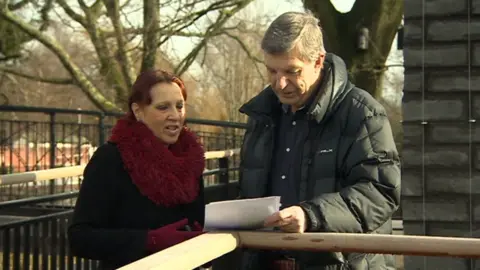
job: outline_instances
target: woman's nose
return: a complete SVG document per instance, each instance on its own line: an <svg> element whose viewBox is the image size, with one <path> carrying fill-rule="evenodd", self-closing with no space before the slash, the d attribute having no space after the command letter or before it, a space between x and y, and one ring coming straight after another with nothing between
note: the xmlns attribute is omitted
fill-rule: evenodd
<svg viewBox="0 0 480 270"><path fill-rule="evenodd" d="M180 118L180 114L179 110L175 109L177 108L172 108L169 112L168 119L174 120L178 120Z"/></svg>

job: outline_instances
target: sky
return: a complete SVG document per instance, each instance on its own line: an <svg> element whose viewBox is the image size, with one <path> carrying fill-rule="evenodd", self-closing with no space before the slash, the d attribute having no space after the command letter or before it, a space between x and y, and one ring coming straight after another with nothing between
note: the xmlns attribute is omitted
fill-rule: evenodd
<svg viewBox="0 0 480 270"><path fill-rule="evenodd" d="M271 23L271 20L281 14L288 11L304 11L303 5L301 0L255 0L250 6L246 8L249 15L252 13L256 13L256 15L268 14L270 19L266 21ZM392 67L386 71L386 79L384 82L384 88L383 95L385 98L397 103L401 102L401 93L397 90L398 86L397 83L403 83L403 67ZM170 42L170 45L167 50L171 57L177 57L180 59L184 58L193 48L194 42L186 38L179 38L173 37ZM396 38L392 45L392 50L387 60L387 65L395 64L394 65L403 64L403 52L396 49ZM356 0L330 0L338 12L344 13L349 12ZM195 61L188 71L192 74L196 74L202 70Z"/></svg>
<svg viewBox="0 0 480 270"><path fill-rule="evenodd" d="M300 0L256 0L251 4L254 8L261 7L255 10L254 12L269 14L273 18L285 12L290 11L304 11L302 1ZM168 51L172 52L176 58L182 59L193 49L194 43L190 40L181 37L177 38L173 37L169 43L168 47ZM355 1L356 0L331 0L332 3L338 11L343 13L350 11ZM190 72L194 72L194 70L190 70Z"/></svg>

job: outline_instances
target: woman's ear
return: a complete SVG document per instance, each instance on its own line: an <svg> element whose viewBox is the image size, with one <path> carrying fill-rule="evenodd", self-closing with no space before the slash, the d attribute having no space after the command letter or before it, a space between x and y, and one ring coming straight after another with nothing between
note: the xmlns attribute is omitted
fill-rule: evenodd
<svg viewBox="0 0 480 270"><path fill-rule="evenodd" d="M141 121L142 115L140 107L137 103L132 103L131 108L132 111L137 121Z"/></svg>

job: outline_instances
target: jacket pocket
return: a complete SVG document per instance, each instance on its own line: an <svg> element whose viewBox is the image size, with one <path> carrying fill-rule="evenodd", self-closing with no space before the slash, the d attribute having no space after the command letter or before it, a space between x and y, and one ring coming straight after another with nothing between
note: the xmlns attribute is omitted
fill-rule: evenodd
<svg viewBox="0 0 480 270"><path fill-rule="evenodd" d="M335 153L329 152L321 152L324 151L329 151L329 149L318 149L313 158L310 171L309 180L310 184L309 189L311 193L311 196L317 196L321 194L335 192L337 189L339 183L337 183L336 174Z"/></svg>
<svg viewBox="0 0 480 270"><path fill-rule="evenodd" d="M392 256L390 255L378 254L366 253L368 254L358 253L351 253L347 255L348 260L347 261L348 268L346 269L353 270L383 270L390 269L389 264L386 260L386 256Z"/></svg>

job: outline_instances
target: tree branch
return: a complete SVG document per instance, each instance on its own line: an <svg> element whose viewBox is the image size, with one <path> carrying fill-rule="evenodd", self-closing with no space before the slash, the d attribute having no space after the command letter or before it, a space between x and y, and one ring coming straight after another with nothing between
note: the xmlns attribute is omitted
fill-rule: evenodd
<svg viewBox="0 0 480 270"><path fill-rule="evenodd" d="M338 29L344 25L343 21L345 20L343 15L337 11L333 5L330 0L316 1L318 0L302 0L304 7L314 13L319 20L322 27L323 36L324 40L324 45L327 51L339 54L339 52L334 51L342 46L339 43L338 35L343 32L344 29Z"/></svg>
<svg viewBox="0 0 480 270"><path fill-rule="evenodd" d="M14 59L20 58L23 55L19 54L11 54L13 55L8 55L1 57L0 58L0 62L3 62L8 61Z"/></svg>
<svg viewBox="0 0 480 270"><path fill-rule="evenodd" d="M254 62L261 63L263 64L264 62L259 58L251 54L245 43L237 36L234 35L227 32L224 32L223 34L235 40L241 47L245 52L249 58L253 60Z"/></svg>
<svg viewBox="0 0 480 270"><path fill-rule="evenodd" d="M40 10L41 20L42 22L40 28L39 26L40 31L45 31L48 27L50 23L50 21L49 12L52 10L53 6L53 0L46 0L44 5L43 6Z"/></svg>
<svg viewBox="0 0 480 270"><path fill-rule="evenodd" d="M14 4L8 4L8 9L12 11L23 8L25 6L32 1L30 0L23 0Z"/></svg>
<svg viewBox="0 0 480 270"><path fill-rule="evenodd" d="M324 36L326 40L326 47L327 51L337 54L345 61L352 79L356 85L370 92L374 97L379 97L381 93L381 83L383 76L383 69L378 69L373 67L383 67L391 49L392 42L395 36L403 14L403 1L391 0L356 0L350 12L342 14L338 13L333 6L330 1L302 0L305 7L311 10L322 22ZM369 30L368 50L360 50L357 46L357 40L360 34L359 31L363 26Z"/></svg>
<svg viewBox="0 0 480 270"><path fill-rule="evenodd" d="M223 26L227 21L231 17L246 6L254 0L245 0L236 2L238 5L230 10L222 10L219 15L216 22L210 25L205 33L203 40L188 54L186 58L185 58L179 63L175 69L175 73L181 76L189 67L193 63L201 49L206 45L208 40L213 36L219 34Z"/></svg>
<svg viewBox="0 0 480 270"><path fill-rule="evenodd" d="M99 109L106 110L118 111L118 107L104 97L100 90L95 87L88 79L78 66L75 65L66 51L54 40L19 18L8 10L4 9L0 9L0 17L16 26L24 32L41 43L57 56L62 64L72 76L72 78L80 88Z"/></svg>
<svg viewBox="0 0 480 270"><path fill-rule="evenodd" d="M52 84L65 85L69 85L74 84L74 80L71 79L73 78L46 78L29 74L24 73L16 69L9 68L2 66L0 66L0 71L11 74L28 79L39 82Z"/></svg>
<svg viewBox="0 0 480 270"><path fill-rule="evenodd" d="M177 36L180 37L201 37L199 38L205 37L205 33L201 32L194 32L192 31L186 32L175 30L170 29L168 30L163 30L157 29L156 36L169 37ZM124 29L125 36L126 35L134 35L132 36L140 35L144 34L144 28L127 28L129 29ZM104 32L104 36L107 38L115 38L115 32L104 30L101 31ZM221 32L237 29L234 27L225 27L221 29L218 31ZM156 44L157 47L160 44Z"/></svg>
<svg viewBox="0 0 480 270"><path fill-rule="evenodd" d="M262 60L255 56L251 54L251 53L247 46L239 37L234 35L227 32L224 33L224 34L229 37L236 41L240 46L245 53L247 54L248 58L252 59L254 61L254 65L258 73L262 78L263 80L264 78L263 73L259 68L257 64L260 63L264 63Z"/></svg>
<svg viewBox="0 0 480 270"><path fill-rule="evenodd" d="M143 31L143 53L141 67L141 71L143 72L154 67L156 60L157 46L159 22L159 14L158 10L159 6L159 0L144 0L143 17L144 22Z"/></svg>
<svg viewBox="0 0 480 270"><path fill-rule="evenodd" d="M64 0L57 0L68 15L83 26L89 35L98 57L100 64L100 74L105 77L107 82L115 89L117 102L124 102L127 98L127 94L129 89L125 80L125 76L123 75L121 66L117 61L103 33L99 28L96 21L101 14L103 4L103 0L97 0L92 6L88 7L82 0L78 0L81 7L86 16L83 16L74 12Z"/></svg>
<svg viewBox="0 0 480 270"><path fill-rule="evenodd" d="M77 13L72 9L70 7L66 2L65 0L56 0L57 4L61 7L68 16L81 25L86 28L87 24L86 19L85 17Z"/></svg>
<svg viewBox="0 0 480 270"><path fill-rule="evenodd" d="M107 10L107 15L110 19L114 28L117 44L117 56L121 63L122 62L121 68L123 73L124 80L126 84L126 88L130 89L132 87L134 78L135 78L133 67L130 55L126 49L126 43L124 35L124 31L123 26L120 20L120 8L118 0L103 0L104 4Z"/></svg>
<svg viewBox="0 0 480 270"><path fill-rule="evenodd" d="M403 1L387 0L357 0L352 8L350 20L356 22L357 25L362 24L370 30L370 44L377 58L385 58L381 61L386 61L386 60L391 49L391 45L395 37L403 15ZM367 6L370 8L365 8Z"/></svg>
<svg viewBox="0 0 480 270"><path fill-rule="evenodd" d="M208 13L215 11L219 11L221 15L224 11L225 13L232 12L226 9L229 7L234 7L232 11L236 14L235 7L238 5L243 5L240 9L244 7L252 1L248 0L240 0L236 1L228 0L222 0L210 4L207 8L194 12L190 11L184 16L173 20L167 23L165 27L159 28L159 31L163 33L179 33L183 30L191 26L203 17L207 17ZM160 45L164 43L170 37L168 36L161 41L160 40ZM188 5L193 7L196 3L195 2Z"/></svg>

